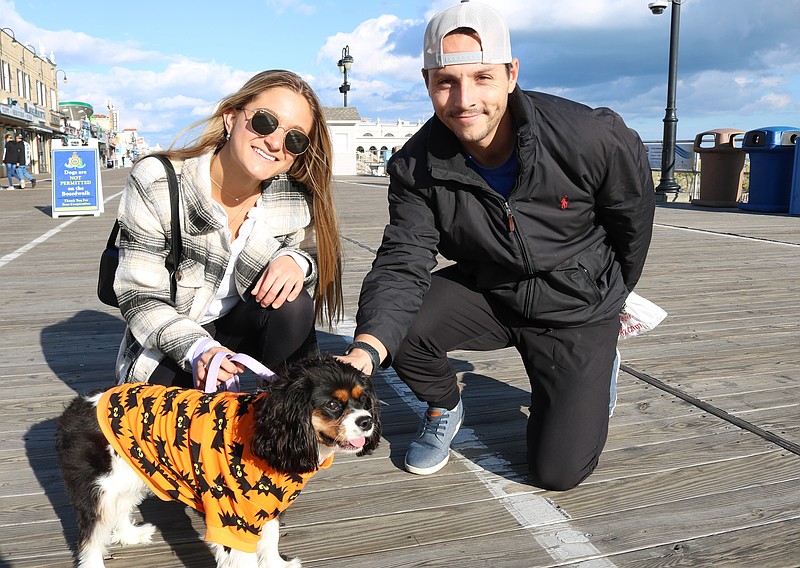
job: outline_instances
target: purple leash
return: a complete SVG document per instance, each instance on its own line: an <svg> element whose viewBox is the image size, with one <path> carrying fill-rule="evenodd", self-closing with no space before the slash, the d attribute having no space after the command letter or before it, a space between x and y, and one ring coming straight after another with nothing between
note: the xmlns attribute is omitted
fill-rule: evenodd
<svg viewBox="0 0 800 568"><path fill-rule="evenodd" d="M270 382L277 380L277 375L264 365L257 360L250 356L242 353L232 354L228 352L218 352L212 359L207 369L207 374L205 386L205 393L212 393L220 391L240 392L239 378L238 374L233 376L222 385L218 385L218 376L221 363L225 359L229 359L234 362L238 362L256 374L264 380Z"/></svg>

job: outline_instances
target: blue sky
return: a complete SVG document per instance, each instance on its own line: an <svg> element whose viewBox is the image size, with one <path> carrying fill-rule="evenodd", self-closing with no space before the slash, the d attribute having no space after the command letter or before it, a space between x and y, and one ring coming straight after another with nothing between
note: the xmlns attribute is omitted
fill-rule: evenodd
<svg viewBox="0 0 800 568"><path fill-rule="evenodd" d="M348 78L352 86L347 100L363 117L385 121L428 119L432 111L421 78L421 45L425 22L434 13L455 0L345 0L161 1L143 0L123 5L97 0L83 0L74 4L36 0L0 0L0 27L11 27L19 41L32 45L38 53L53 53L58 67L65 70L70 82L59 84L60 100L87 102L103 115L109 100L119 112L121 128L137 128L151 144L169 145L181 129L206 116L217 100L236 89L255 72L271 68L289 68L308 79L325 106L342 106L342 97L338 90L343 78L336 65L346 44L355 61ZM610 106L647 140L661 139L666 95L670 10L657 17L649 13L647 0L485 0L505 15L510 24L514 56L520 58L522 88L551 92L594 106ZM727 127L748 130L766 126L800 126L800 0L685 0L682 5L677 101L678 139L688 140L704 130Z"/></svg>

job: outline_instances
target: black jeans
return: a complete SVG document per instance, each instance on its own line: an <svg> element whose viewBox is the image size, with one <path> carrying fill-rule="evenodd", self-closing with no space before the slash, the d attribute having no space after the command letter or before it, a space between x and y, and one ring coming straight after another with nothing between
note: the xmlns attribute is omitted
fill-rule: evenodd
<svg viewBox="0 0 800 568"><path fill-rule="evenodd" d="M302 293L292 302L286 302L278 309L261 307L252 296L236 305L229 313L203 326L213 338L232 351L251 355L272 370L302 357L319 354L314 324L314 310L313 301L308 293ZM148 383L172 386L193 387L193 375L180 367L177 362L165 357L150 376Z"/></svg>
<svg viewBox="0 0 800 568"><path fill-rule="evenodd" d="M575 487L595 469L607 438L609 414L609 392L619 328L618 319L587 327L557 329L532 326L528 321L474 289L457 268L450 266L434 273L420 312L393 360L393 366L399 376L421 400L433 406L453 409L460 397L455 373L446 354L455 349L485 351L514 346L521 355L531 386L531 404L527 430L528 460L531 477L535 485L544 489L563 490Z"/></svg>

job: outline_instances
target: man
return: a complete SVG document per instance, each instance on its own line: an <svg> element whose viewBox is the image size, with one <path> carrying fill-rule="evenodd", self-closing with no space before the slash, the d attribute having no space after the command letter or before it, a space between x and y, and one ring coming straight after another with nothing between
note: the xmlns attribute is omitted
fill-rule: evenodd
<svg viewBox="0 0 800 568"><path fill-rule="evenodd" d="M30 164L31 154L30 144L26 141L24 141L22 134L18 133L16 136L16 144L22 149L17 151L20 153L20 161L16 168L17 172L17 176L20 180L23 190L25 186L25 179L30 180L32 189L36 187L36 179L28 172L28 165Z"/></svg>
<svg viewBox="0 0 800 568"><path fill-rule="evenodd" d="M13 178L16 177L20 180L22 186L24 189L24 183L23 178L20 177L16 169L16 165L19 160L18 153L18 147L11 133L7 133L4 138L4 149L3 160L8 178L9 182L9 190L14 190Z"/></svg>
<svg viewBox="0 0 800 568"><path fill-rule="evenodd" d="M464 411L454 371L446 354L455 349L492 350L513 346L520 352L532 387L531 411L527 429L528 459L532 482L543 489L565 490L576 486L594 470L607 437L609 405L621 306L641 275L651 237L655 194L645 151L639 137L612 110L596 109L546 94L522 91L518 86L519 61L512 57L508 28L500 15L487 5L464 1L435 15L425 31L423 76L436 114L392 158L389 164L389 222L372 268L362 284L355 339L343 359L368 372L389 363L420 400L428 403L428 410L405 458L406 469L417 474L433 474L448 462L450 444L462 423ZM432 273L437 252L455 263Z"/></svg>

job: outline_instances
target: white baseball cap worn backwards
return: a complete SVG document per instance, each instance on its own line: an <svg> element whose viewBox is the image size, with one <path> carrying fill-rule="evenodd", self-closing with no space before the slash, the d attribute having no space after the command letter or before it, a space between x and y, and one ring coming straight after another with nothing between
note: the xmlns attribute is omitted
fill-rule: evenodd
<svg viewBox="0 0 800 568"><path fill-rule="evenodd" d="M424 69L440 68L449 65L472 63L497 64L506 64L512 61L509 29L506 23L500 14L488 5L462 0L462 2L436 14L429 22L424 35ZM480 38L482 51L444 54L442 48L442 40L449 33L460 28L469 28L475 31Z"/></svg>

